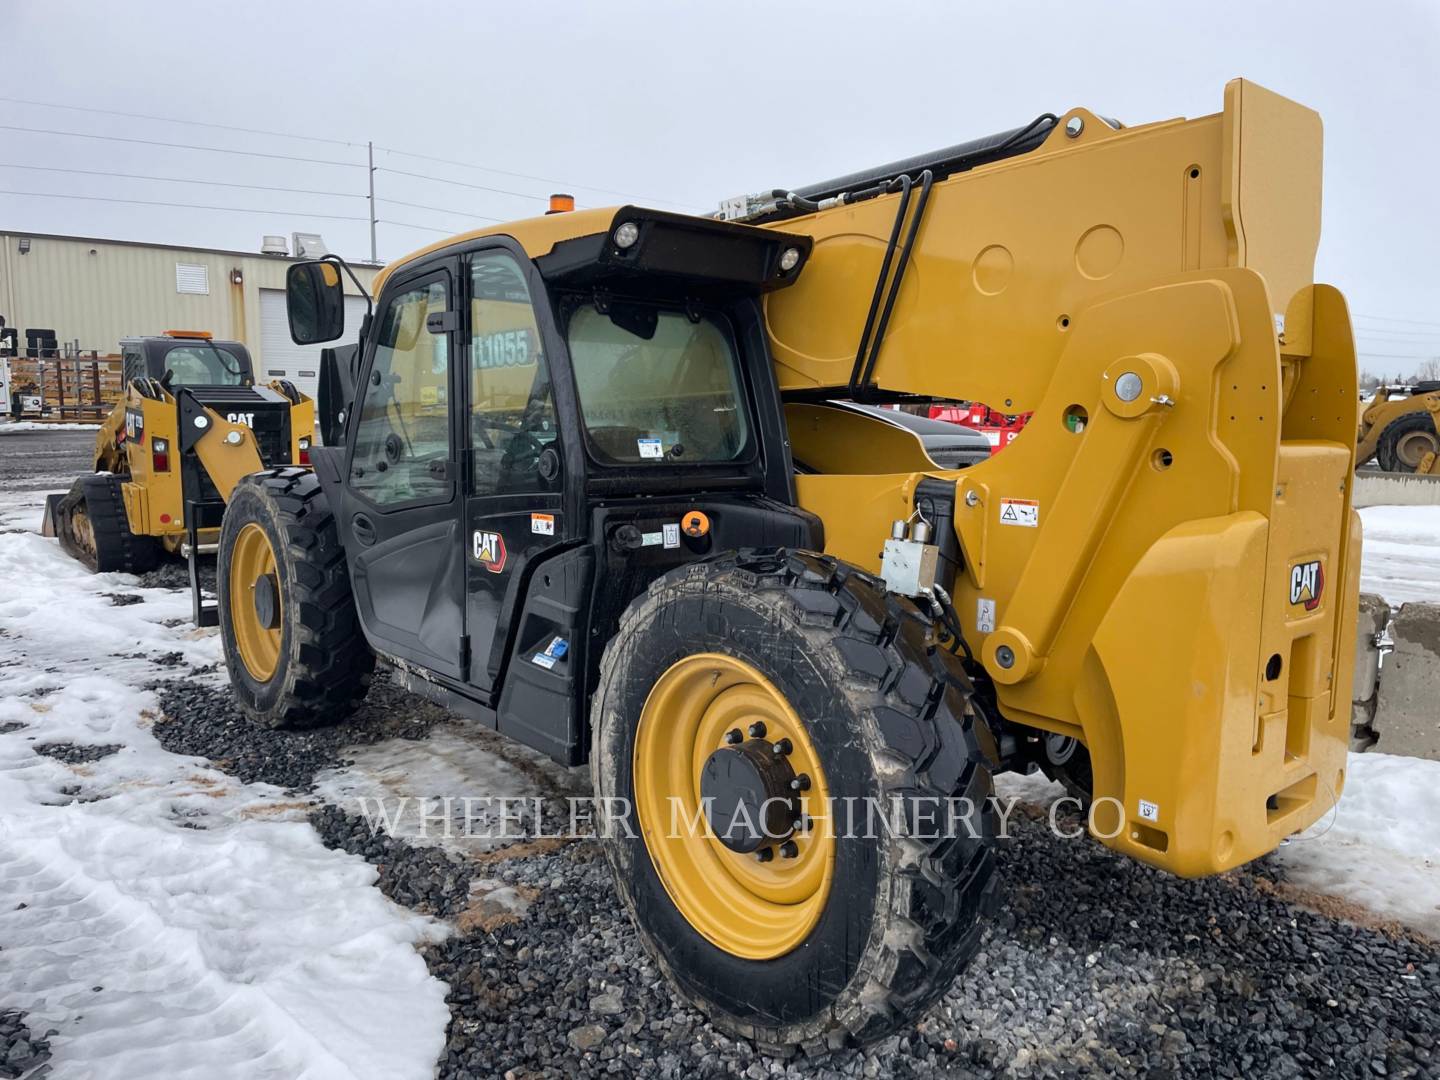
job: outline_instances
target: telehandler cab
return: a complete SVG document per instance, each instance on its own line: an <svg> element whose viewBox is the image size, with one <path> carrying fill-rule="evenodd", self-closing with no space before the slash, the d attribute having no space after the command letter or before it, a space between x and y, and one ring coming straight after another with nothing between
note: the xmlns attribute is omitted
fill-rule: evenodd
<svg viewBox="0 0 1440 1080"><path fill-rule="evenodd" d="M240 342L214 341L207 331L170 330L163 335L125 339L120 342L124 393L95 436L94 473L77 479L68 494L48 496L41 533L58 537L63 548L94 572L142 573L154 568L165 554L182 554L189 562L196 625L216 625L217 608L203 604L194 556L216 547L225 501L239 478L270 465L307 464L314 435L314 405L287 380L257 387L249 351Z"/></svg>
<svg viewBox="0 0 1440 1080"><path fill-rule="evenodd" d="M271 469L240 481L225 512L218 557L221 628L236 696L260 723L297 728L336 721L361 701L378 659L413 689L570 765L591 763L602 842L640 936L679 989L730 1033L814 1050L877 1038L917 1019L968 961L997 902L991 774L1041 765L1092 800L1091 832L1113 849L1183 876L1214 874L1261 855L1332 808L1344 783L1360 534L1350 503L1357 387L1352 335L1341 294L1311 280L1319 225L1321 133L1317 114L1240 80L1218 115L1124 127L1081 108L996 136L821 184L731 200L714 219L630 207L565 213L474 231L417 251L386 268L357 350L327 358L319 412L335 439L313 452L314 470ZM964 469L938 469L912 433L835 399L872 403L983 400L1035 415L1006 452ZM288 281L292 336L300 343L334 340L344 330L339 260L293 266Z"/></svg>

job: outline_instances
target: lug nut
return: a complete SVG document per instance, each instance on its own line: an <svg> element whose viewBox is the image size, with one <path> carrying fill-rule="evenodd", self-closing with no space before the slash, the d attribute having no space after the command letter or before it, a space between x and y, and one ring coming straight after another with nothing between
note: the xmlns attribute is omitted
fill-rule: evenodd
<svg viewBox="0 0 1440 1080"><path fill-rule="evenodd" d="M733 745L739 744L743 741L744 737L739 729L732 729L725 734L724 740L726 744Z"/></svg>
<svg viewBox="0 0 1440 1080"><path fill-rule="evenodd" d="M788 840L781 845L780 852L783 858L790 859L796 858L799 853L798 845L792 840Z"/></svg>
<svg viewBox="0 0 1440 1080"><path fill-rule="evenodd" d="M792 752L793 748L791 741L787 738L782 738L773 744L773 752L778 755L788 755Z"/></svg>
<svg viewBox="0 0 1440 1080"><path fill-rule="evenodd" d="M807 774L802 773L791 780L790 785L791 790L798 791L805 791L810 789L811 785L811 780Z"/></svg>
<svg viewBox="0 0 1440 1080"><path fill-rule="evenodd" d="M807 815L802 814L797 817L796 828L803 833L808 833L814 825L813 820Z"/></svg>
<svg viewBox="0 0 1440 1080"><path fill-rule="evenodd" d="M759 862L763 863L767 863L773 860L774 856L774 852L772 848L768 847L763 847L756 852L756 857Z"/></svg>
<svg viewBox="0 0 1440 1080"><path fill-rule="evenodd" d="M747 730L750 737L758 739L764 737L767 729L765 723L758 721L749 726Z"/></svg>

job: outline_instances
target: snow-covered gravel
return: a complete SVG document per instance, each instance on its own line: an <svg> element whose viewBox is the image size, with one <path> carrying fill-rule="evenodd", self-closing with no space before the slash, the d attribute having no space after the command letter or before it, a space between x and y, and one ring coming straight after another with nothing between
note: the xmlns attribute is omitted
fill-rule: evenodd
<svg viewBox="0 0 1440 1080"><path fill-rule="evenodd" d="M360 858L328 849L305 820L284 820L295 804L279 786L237 781L201 758L168 753L152 734L159 698L143 686L174 669L160 662L176 655L190 669L207 669L219 659L217 638L187 628L188 598L183 592L145 591L142 603L114 607L105 592L135 592L134 580L117 575L92 576L32 532L0 534L0 860L0 1011L20 1011L31 1032L47 1032L54 1077L428 1077L443 1043L445 987L429 976L414 946L443 936L445 927L387 901L373 886L378 872Z"/></svg>

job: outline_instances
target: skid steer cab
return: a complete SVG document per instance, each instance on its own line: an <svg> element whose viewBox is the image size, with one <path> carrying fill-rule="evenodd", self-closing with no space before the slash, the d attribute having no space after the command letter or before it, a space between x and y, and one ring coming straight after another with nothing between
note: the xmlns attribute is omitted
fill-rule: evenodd
<svg viewBox="0 0 1440 1080"><path fill-rule="evenodd" d="M215 625L217 609L201 602L195 556L216 550L225 501L241 477L270 465L308 465L314 434L314 404L286 380L257 387L250 352L239 342L214 340L206 331L171 330L162 335L123 339L120 344L125 392L97 433L93 473L77 480L68 494L48 496L42 533L58 537L64 549L95 572L145 573L167 556L178 555L189 561L196 625Z"/></svg>
<svg viewBox="0 0 1440 1080"><path fill-rule="evenodd" d="M1124 127L1083 109L820 184L740 196L706 219L633 207L561 213L464 234L413 253L384 270L358 346L326 355L313 470L274 468L240 480L225 511L218 562L222 636L236 699L259 722L283 728L331 723L359 705L378 661L415 691L593 776L601 844L641 938L676 987L728 1033L809 1051L875 1039L915 1023L976 952L985 916L996 907L994 771L1044 769L1092 806L1090 833L1116 851L1186 877L1217 873L1261 855L1326 814L1343 786L1361 535L1350 502L1357 411L1354 345L1343 297L1312 278L1319 226L1320 122L1312 111L1237 79L1219 115ZM988 400L1031 420L1003 454L940 464L886 406L950 405ZM342 261L332 258L288 271L291 335L300 345L336 340L343 329Z"/></svg>

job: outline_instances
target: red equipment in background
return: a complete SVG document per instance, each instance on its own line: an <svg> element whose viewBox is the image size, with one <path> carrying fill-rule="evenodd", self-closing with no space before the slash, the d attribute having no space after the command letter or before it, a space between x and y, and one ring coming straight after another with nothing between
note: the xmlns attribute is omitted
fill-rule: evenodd
<svg viewBox="0 0 1440 1080"><path fill-rule="evenodd" d="M968 405L930 406L928 417L968 427L980 432L989 442L992 456L1008 445L1023 428L1033 414L1029 412L1017 414L1004 414L991 409L983 403L973 402Z"/></svg>

